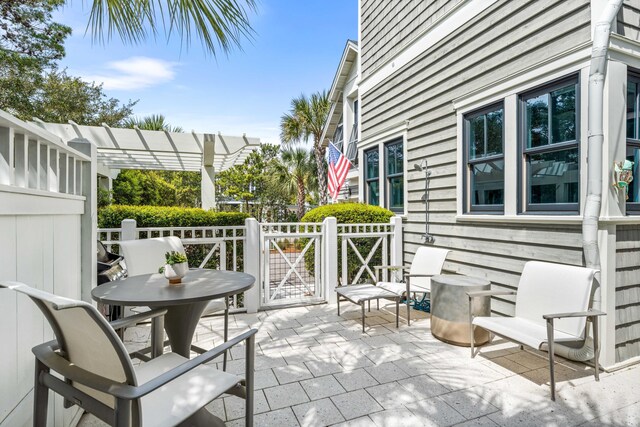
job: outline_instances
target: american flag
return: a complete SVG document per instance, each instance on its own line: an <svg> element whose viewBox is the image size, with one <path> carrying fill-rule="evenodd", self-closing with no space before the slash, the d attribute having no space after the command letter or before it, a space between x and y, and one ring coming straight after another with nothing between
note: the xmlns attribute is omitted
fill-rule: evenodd
<svg viewBox="0 0 640 427"><path fill-rule="evenodd" d="M328 166L328 193L334 201L338 198L339 192L346 178L351 164L344 154L340 151L329 141Z"/></svg>

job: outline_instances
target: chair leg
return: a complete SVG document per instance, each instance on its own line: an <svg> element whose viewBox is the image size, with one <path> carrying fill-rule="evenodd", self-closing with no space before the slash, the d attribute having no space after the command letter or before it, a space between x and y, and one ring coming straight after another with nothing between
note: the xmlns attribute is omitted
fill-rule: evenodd
<svg viewBox="0 0 640 427"><path fill-rule="evenodd" d="M371 304L371 300L369 300L367 301L368 307L368 312L372 311L371 310L371 306L370 308Z"/></svg>
<svg viewBox="0 0 640 427"><path fill-rule="evenodd" d="M337 313L339 317L340 315L340 296L338 293L337 298Z"/></svg>
<svg viewBox="0 0 640 427"><path fill-rule="evenodd" d="M547 336L548 354L550 374L551 400L555 402L555 386L554 363L554 336L553 319L549 318L547 321Z"/></svg>
<svg viewBox="0 0 640 427"><path fill-rule="evenodd" d="M36 358L35 361L34 397L33 416L33 427L46 427L47 423L48 399L48 388L40 382L40 374L43 372L48 374L49 369Z"/></svg>
<svg viewBox="0 0 640 427"><path fill-rule="evenodd" d="M600 351L599 344L598 318L594 316L592 319L593 330L594 340L594 358L595 376L595 380L599 382L599 353Z"/></svg>
<svg viewBox="0 0 640 427"><path fill-rule="evenodd" d="M254 397L254 367L255 345L255 335L253 335L248 338L246 345L246 374L245 391L246 389L245 412L245 427L253 427Z"/></svg>
<svg viewBox="0 0 640 427"><path fill-rule="evenodd" d="M379 303L379 299L376 299L377 303L377 309L379 312L380 308Z"/></svg>
<svg viewBox="0 0 640 427"><path fill-rule="evenodd" d="M226 310L225 308L224 319L224 342L227 342L228 338L228 332L229 310L229 298L225 296ZM225 350L223 357L223 371L227 372L226 371L228 354L228 350Z"/></svg>
<svg viewBox="0 0 640 427"><path fill-rule="evenodd" d="M399 328L399 307L400 297L396 297L396 328Z"/></svg>
<svg viewBox="0 0 640 427"><path fill-rule="evenodd" d="M116 399L115 408L115 423L114 427L127 427L131 425L131 401L123 399Z"/></svg>
<svg viewBox="0 0 640 427"><path fill-rule="evenodd" d="M362 332L365 333L365 307L364 302L361 303L362 317Z"/></svg>
<svg viewBox="0 0 640 427"><path fill-rule="evenodd" d="M471 358L475 358L475 342L473 321L472 306L472 298L469 298L469 314L468 318L469 320L470 342Z"/></svg>
<svg viewBox="0 0 640 427"><path fill-rule="evenodd" d="M409 327L410 325L410 299L408 293L406 299L407 318L407 323Z"/></svg>

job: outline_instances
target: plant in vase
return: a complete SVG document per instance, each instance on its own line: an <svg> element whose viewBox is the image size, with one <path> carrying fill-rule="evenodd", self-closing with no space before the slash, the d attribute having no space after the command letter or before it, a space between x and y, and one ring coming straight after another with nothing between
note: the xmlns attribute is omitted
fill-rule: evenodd
<svg viewBox="0 0 640 427"><path fill-rule="evenodd" d="M163 274L168 279L170 284L177 284L181 283L181 280L189 269L186 254L174 251L165 253L166 264L160 268L159 273Z"/></svg>

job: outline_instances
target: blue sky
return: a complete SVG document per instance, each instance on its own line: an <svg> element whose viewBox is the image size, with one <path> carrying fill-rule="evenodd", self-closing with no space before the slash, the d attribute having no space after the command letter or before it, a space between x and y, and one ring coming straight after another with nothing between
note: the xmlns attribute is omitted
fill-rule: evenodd
<svg viewBox="0 0 640 427"><path fill-rule="evenodd" d="M189 49L182 48L180 39L174 36L168 43L163 35L138 45L124 45L117 37L103 45L92 42L91 37L85 34L90 2L71 1L55 15L55 19L73 28L73 34L65 44L67 54L61 65L68 68L69 73L104 85L106 94L124 101L140 99L133 112L138 116L161 113L165 115L169 123L200 132L221 132L225 134L258 137L264 142L278 143L280 116L288 110L293 97L325 89L329 89L347 39L357 39L357 0L260 0L257 13L250 19L256 33L254 41L244 41L242 52L236 49L227 56L220 53L216 59L205 54L197 39Z"/></svg>

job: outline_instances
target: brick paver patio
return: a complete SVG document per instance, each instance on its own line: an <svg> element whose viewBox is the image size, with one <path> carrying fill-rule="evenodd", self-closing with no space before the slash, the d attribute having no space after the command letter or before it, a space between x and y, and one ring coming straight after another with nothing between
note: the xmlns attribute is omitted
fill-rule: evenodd
<svg viewBox="0 0 640 427"><path fill-rule="evenodd" d="M428 314L413 310L411 327L401 324L396 330L392 304L367 313L367 331L362 335L359 306L345 303L342 316L338 317L334 307L326 305L292 308L231 316L230 337L251 327L257 328L255 425L259 427L318 426L486 426L575 426L636 426L640 425L640 366L602 374L599 384L594 381L592 368L560 359L556 368L558 395L556 403L549 399L547 360L545 354L519 350L518 346L497 339L490 345L482 347L479 356L471 360L468 348L457 347L438 341L430 335ZM244 426L244 401L236 397L223 397L210 404L208 409L224 420L227 426ZM208 349L221 342L222 318L214 317L201 320L194 343ZM126 330L127 347L146 346L149 334L149 327L142 326ZM244 348L235 348L227 369L240 374L244 369ZM85 416L79 424L83 427L103 425L93 417Z"/></svg>

